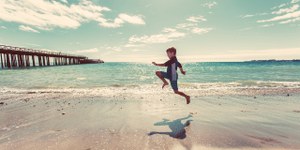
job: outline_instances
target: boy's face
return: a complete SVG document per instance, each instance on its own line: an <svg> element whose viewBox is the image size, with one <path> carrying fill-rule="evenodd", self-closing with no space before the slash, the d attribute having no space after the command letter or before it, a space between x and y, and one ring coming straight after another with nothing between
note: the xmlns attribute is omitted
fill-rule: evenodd
<svg viewBox="0 0 300 150"><path fill-rule="evenodd" d="M176 55L172 52L167 52L167 54L170 59Z"/></svg>

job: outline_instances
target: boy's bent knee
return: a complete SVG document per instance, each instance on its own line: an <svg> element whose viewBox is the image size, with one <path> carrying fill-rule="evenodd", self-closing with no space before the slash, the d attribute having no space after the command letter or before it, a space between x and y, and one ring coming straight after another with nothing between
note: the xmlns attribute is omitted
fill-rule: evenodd
<svg viewBox="0 0 300 150"><path fill-rule="evenodd" d="M174 93L177 94L180 92L178 90L174 90Z"/></svg>

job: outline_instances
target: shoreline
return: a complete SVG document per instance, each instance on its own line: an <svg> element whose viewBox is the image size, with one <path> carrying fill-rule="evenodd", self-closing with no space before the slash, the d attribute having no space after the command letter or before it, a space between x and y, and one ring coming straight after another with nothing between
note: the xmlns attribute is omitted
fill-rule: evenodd
<svg viewBox="0 0 300 150"><path fill-rule="evenodd" d="M274 82L270 83L255 83L255 85L245 85L238 83L200 83L196 84L186 83L179 83L180 89L178 90L186 91L196 96L207 96L200 93L206 92L208 96L209 95L220 95L217 93L221 93L223 95L256 95L254 94L263 95L273 95L295 93L300 93L300 82ZM135 94L141 93L144 94L165 94L173 91L172 90L169 84L165 89L161 89L161 84L155 83L154 84L132 85L115 85L92 87L30 87L32 88L24 87L19 88L11 87L0 87L0 93L5 94L32 94L55 93L62 93L85 94L95 94L95 96L108 95L106 94L112 95L128 93Z"/></svg>

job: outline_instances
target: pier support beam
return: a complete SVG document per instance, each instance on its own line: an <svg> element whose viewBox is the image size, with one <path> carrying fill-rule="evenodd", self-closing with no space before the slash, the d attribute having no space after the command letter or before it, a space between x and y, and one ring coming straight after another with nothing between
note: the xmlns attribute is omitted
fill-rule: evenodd
<svg viewBox="0 0 300 150"><path fill-rule="evenodd" d="M4 66L5 69L7 66L7 64L6 53L3 54L4 62L3 60Z"/></svg>
<svg viewBox="0 0 300 150"><path fill-rule="evenodd" d="M35 58L33 54L32 56L32 62L34 68L35 66Z"/></svg>
<svg viewBox="0 0 300 150"><path fill-rule="evenodd" d="M7 57L7 67L10 68L11 68L11 64L8 52L6 55Z"/></svg>
<svg viewBox="0 0 300 150"><path fill-rule="evenodd" d="M11 57L12 67L17 67L16 56L16 54L11 54Z"/></svg>
<svg viewBox="0 0 300 150"><path fill-rule="evenodd" d="M42 58L43 62L43 66L46 66L45 57L44 55Z"/></svg>
<svg viewBox="0 0 300 150"><path fill-rule="evenodd" d="M42 56L38 56L39 67L40 66L42 66L41 57Z"/></svg>
<svg viewBox="0 0 300 150"><path fill-rule="evenodd" d="M21 61L20 54L17 55L18 61L18 67L21 67Z"/></svg>
<svg viewBox="0 0 300 150"><path fill-rule="evenodd" d="M49 56L46 57L47 61L47 66L50 66L50 60Z"/></svg>
<svg viewBox="0 0 300 150"><path fill-rule="evenodd" d="M2 70L4 67L2 55L2 53L0 53L1 60L1 64Z"/></svg>
<svg viewBox="0 0 300 150"><path fill-rule="evenodd" d="M24 67L25 66L24 57L23 55L20 55L21 67Z"/></svg>
<svg viewBox="0 0 300 150"><path fill-rule="evenodd" d="M30 67L30 62L29 55L25 55L26 61L26 67Z"/></svg>

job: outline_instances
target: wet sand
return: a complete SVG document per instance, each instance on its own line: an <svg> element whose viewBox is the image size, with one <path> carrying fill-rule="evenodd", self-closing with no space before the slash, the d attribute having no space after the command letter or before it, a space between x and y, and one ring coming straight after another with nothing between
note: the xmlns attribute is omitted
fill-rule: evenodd
<svg viewBox="0 0 300 150"><path fill-rule="evenodd" d="M92 150L97 149L191 149L195 150L202 149L300 149L300 143L300 89L293 88L275 89L270 88L264 89L245 89L199 90L195 89L186 91L193 96L191 105L186 105L184 99L175 95L169 90L160 91L159 86L153 91L147 91L133 92L129 89L118 87L111 89L84 90L78 89L46 89L42 90L28 89L21 90L11 89L0 89L0 149L7 150L60 149Z"/></svg>

